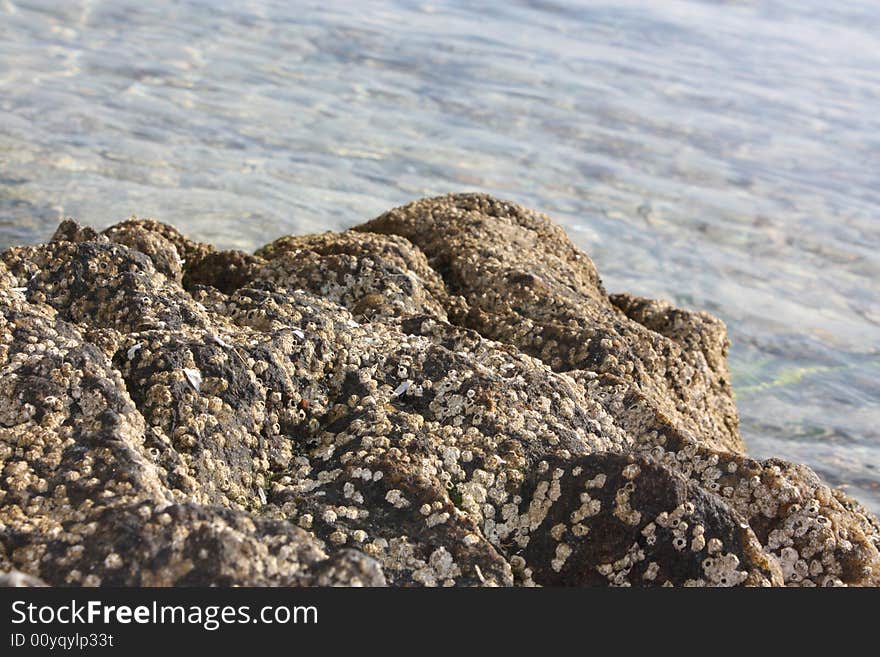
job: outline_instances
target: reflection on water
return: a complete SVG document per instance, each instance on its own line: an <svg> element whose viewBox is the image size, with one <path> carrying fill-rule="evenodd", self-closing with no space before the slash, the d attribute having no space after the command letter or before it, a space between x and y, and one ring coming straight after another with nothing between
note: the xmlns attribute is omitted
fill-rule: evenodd
<svg viewBox="0 0 880 657"><path fill-rule="evenodd" d="M252 248L282 234L350 226L420 195L481 189L550 212L596 260L609 288L656 296L716 313L728 322L733 343L731 361L746 438L755 454L808 462L880 512L880 64L880 9L873 0L689 0L581 2L518 0L476 9L463 0L370 3L364 6L333 0L310 3L247 1L106 2L0 0L0 247L45 239L63 214L100 227L135 213L174 223L190 235L229 247Z"/></svg>

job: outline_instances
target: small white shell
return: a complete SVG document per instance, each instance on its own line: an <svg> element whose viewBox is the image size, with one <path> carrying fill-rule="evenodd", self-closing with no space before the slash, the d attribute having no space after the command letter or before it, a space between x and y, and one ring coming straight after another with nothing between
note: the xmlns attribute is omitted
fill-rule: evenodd
<svg viewBox="0 0 880 657"><path fill-rule="evenodd" d="M188 381L197 392L200 392L200 388L202 381L202 377L200 371L196 369L188 368L183 368L183 371Z"/></svg>
<svg viewBox="0 0 880 657"><path fill-rule="evenodd" d="M137 343L131 347L127 351L127 356L128 360L132 360L135 356L135 354L144 346L140 343Z"/></svg>

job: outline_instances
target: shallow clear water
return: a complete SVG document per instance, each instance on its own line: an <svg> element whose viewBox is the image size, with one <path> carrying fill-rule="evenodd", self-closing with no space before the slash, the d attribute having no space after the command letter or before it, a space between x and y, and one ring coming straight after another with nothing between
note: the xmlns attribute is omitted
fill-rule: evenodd
<svg viewBox="0 0 880 657"><path fill-rule="evenodd" d="M62 214L101 227L136 213L173 223L191 236L249 250L282 234L349 227L416 196L479 189L549 212L596 261L609 289L667 298L687 307L709 310L727 320L733 344L731 362L745 436L753 453L808 463L880 512L880 8L874 0L645 1L488 3L478 10L465 0L417 3L285 2L112 2L0 0L0 247L47 239Z"/></svg>

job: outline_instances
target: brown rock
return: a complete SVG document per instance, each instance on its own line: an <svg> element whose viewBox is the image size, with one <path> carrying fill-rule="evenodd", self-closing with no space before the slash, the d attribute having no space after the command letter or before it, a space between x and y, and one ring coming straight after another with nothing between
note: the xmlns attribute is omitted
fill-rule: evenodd
<svg viewBox="0 0 880 657"><path fill-rule="evenodd" d="M745 457L727 373L725 326L714 317L627 295L607 295L590 260L544 215L484 196L460 195L418 201L344 233L282 238L252 255L197 244L157 221L131 220L98 234L66 221L48 244L9 249L0 258L0 569L20 572L54 585L637 585L863 585L880 583L878 522L856 502L823 484L808 467Z"/></svg>

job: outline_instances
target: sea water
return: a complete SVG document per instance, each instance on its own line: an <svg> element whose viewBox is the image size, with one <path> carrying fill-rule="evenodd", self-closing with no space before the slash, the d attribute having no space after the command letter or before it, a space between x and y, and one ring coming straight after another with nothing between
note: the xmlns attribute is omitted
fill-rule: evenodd
<svg viewBox="0 0 880 657"><path fill-rule="evenodd" d="M743 432L752 454L809 463L825 478L880 512L880 4L872 0L676 0L585 2L547 0L384 2L160 1L0 0L0 247L45 240L64 215L99 228L134 215L156 217L203 241L250 250L283 234L346 228L418 197L454 191L482 190L548 212L595 259L608 289L665 298L687 308L708 310L727 321L732 342L730 361Z"/></svg>

